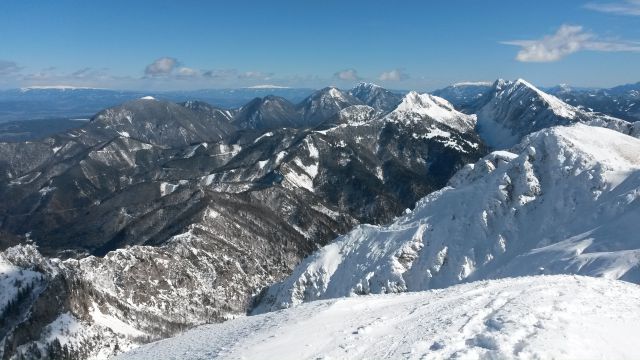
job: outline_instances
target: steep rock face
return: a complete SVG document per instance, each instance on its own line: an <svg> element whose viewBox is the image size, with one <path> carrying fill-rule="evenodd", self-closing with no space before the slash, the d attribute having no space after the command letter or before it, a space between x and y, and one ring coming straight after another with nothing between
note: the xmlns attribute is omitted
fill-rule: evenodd
<svg viewBox="0 0 640 360"><path fill-rule="evenodd" d="M638 232L640 173L640 140L608 129L577 124L569 127L555 127L532 134L511 150L494 152L475 164L467 166L453 177L449 187L431 194L420 201L413 212L386 226L362 225L309 257L283 282L271 287L263 297L257 312L292 306L306 301L359 294L416 291L449 286L457 283L481 279L526 275L574 273L640 282L640 269L637 261L640 251L638 238L630 235Z"/></svg>
<svg viewBox="0 0 640 360"><path fill-rule="evenodd" d="M236 127L243 129L251 129L264 130L281 128L286 127L299 127L301 121L300 116L293 104L283 98L272 96L268 96L263 98L257 98L240 108L234 117L233 122Z"/></svg>
<svg viewBox="0 0 640 360"><path fill-rule="evenodd" d="M358 99L367 105L385 112L389 112L393 110L398 106L402 99L401 95L390 91L375 84L367 83L360 83L349 91L350 95Z"/></svg>

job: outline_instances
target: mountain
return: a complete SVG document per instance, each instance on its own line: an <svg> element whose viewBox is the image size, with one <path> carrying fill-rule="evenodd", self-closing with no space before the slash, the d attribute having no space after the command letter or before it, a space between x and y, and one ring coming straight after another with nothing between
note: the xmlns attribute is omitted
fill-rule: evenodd
<svg viewBox="0 0 640 360"><path fill-rule="evenodd" d="M422 122L426 119L434 121L464 133L473 132L477 118L473 115L467 115L457 111L449 102L439 97L428 94L420 94L413 91L408 93L394 111L389 114L389 118L402 122Z"/></svg>
<svg viewBox="0 0 640 360"><path fill-rule="evenodd" d="M253 129L262 130L275 129L285 127L298 127L301 121L298 113L296 110L295 105L283 98L275 96L268 96L263 98L256 98L245 105L238 110L233 119L233 124L237 127L243 129Z"/></svg>
<svg viewBox="0 0 640 360"><path fill-rule="evenodd" d="M519 79L515 81L507 81L499 79L493 85L490 91L486 93L478 100L478 104L482 104L476 112L477 118L477 132L487 144L495 148L507 148L516 144L526 135L539 130L558 125L566 125L578 122L613 128L619 131L631 134L638 133L638 125L632 125L624 120L618 119L602 114L584 111L565 103L556 97L540 90L523 79Z"/></svg>
<svg viewBox="0 0 640 360"><path fill-rule="evenodd" d="M0 123L0 142L23 142L41 139L58 133L62 133L68 130L81 127L85 124L88 119L71 119L63 118L57 119L54 118L50 119L13 121Z"/></svg>
<svg viewBox="0 0 640 360"><path fill-rule="evenodd" d="M355 98L359 99L362 103L385 112L389 112L395 109L402 99L402 95L392 92L377 85L363 82L364 83L360 83L349 91L349 94Z"/></svg>
<svg viewBox="0 0 640 360"><path fill-rule="evenodd" d="M606 277L640 283L640 268L637 259L640 254L640 243L637 237L629 236L640 231L637 220L640 210L637 189L640 185L640 140L608 129L577 124L571 126L546 129L530 135L510 151L496 151L457 173L449 182L449 186L422 199L413 211L387 226L362 225L305 259L285 281L273 286L263 295L257 312L291 306L307 301L360 294L417 291L438 288L475 280L527 275L567 273Z"/></svg>
<svg viewBox="0 0 640 360"><path fill-rule="evenodd" d="M561 99L567 103L577 107L586 111L595 111L632 122L640 120L640 83L636 83L605 89L574 88L567 86L559 86L546 90Z"/></svg>
<svg viewBox="0 0 640 360"><path fill-rule="evenodd" d="M265 131L234 129L235 113L194 102L178 105L146 97L101 112L82 128L34 142L0 144L3 157L0 187L0 245L11 273L33 273L33 282L13 286L11 301L23 304L12 310L0 334L3 355L30 354L34 347L56 351L58 346L48 334L60 328L73 354L81 358L106 356L143 343L173 335L195 325L221 321L243 314L252 306L252 296L268 285L281 280L307 255L362 222L387 223L414 206L418 199L444 186L456 171L486 154L486 148L472 129L460 128L457 120L467 117L444 105L435 113L415 115L408 106L383 117L383 111L355 104L368 110L340 125L325 124L322 128L282 128Z"/></svg>
<svg viewBox="0 0 640 360"><path fill-rule="evenodd" d="M148 96L137 100L127 102L120 106L104 110L93 117L87 128L88 131L115 132L124 137L130 137L140 141L156 145L175 147L185 146L200 142L220 140L236 130L227 119L221 119L216 116L210 116L206 113L195 111L191 111L186 107L171 102L157 100L152 97Z"/></svg>
<svg viewBox="0 0 640 360"><path fill-rule="evenodd" d="M210 122L216 122L214 123L223 122L221 123L231 122L233 118L237 111L236 109L226 109L214 106L208 103L203 101L193 100L189 100L179 104L209 119Z"/></svg>
<svg viewBox="0 0 640 360"><path fill-rule="evenodd" d="M141 347L117 357L124 360L180 358L185 360L209 358L224 359L312 359L325 358L348 359L438 359L463 358L486 359L527 358L633 358L638 353L634 335L640 330L640 287L619 281L578 276L538 276L470 283L436 291L348 298L314 302L295 308L258 316L243 317L220 324L200 327L173 338Z"/></svg>
<svg viewBox="0 0 640 360"><path fill-rule="evenodd" d="M88 118L103 109L116 106L124 102L134 100L147 95L163 100L174 102L183 102L196 100L209 103L224 108L237 108L257 97L263 97L271 95L282 97L295 103L301 101L312 93L313 89L268 87L254 88L220 89L210 89L183 91L138 91L99 89L63 86L41 86L18 89L0 90L0 122L39 119L62 118Z"/></svg>
<svg viewBox="0 0 640 360"><path fill-rule="evenodd" d="M352 105L341 110L337 113L321 123L316 129L330 128L336 125L345 124L350 125L363 124L371 120L382 118L385 114L385 112L367 105Z"/></svg>
<svg viewBox="0 0 640 360"><path fill-rule="evenodd" d="M362 105L363 102L347 93L334 87L327 87L315 92L298 104L297 108L302 117L303 125L311 127L319 124L331 117L336 115L340 110L353 105Z"/></svg>
<svg viewBox="0 0 640 360"><path fill-rule="evenodd" d="M623 134L637 134L635 125L612 117L577 109L523 81L498 81L477 103L477 114L464 114L440 96L408 92L391 111L376 107L385 102L371 101L372 105L336 88L321 89L295 107L282 97L263 96L234 111L194 100L176 104L148 95L100 112L82 127L35 141L0 143L0 292L0 356L57 358L67 352L78 358L101 358L208 323L221 322L242 315L259 303L256 311L274 309L312 299L355 294L430 289L478 279L546 273L576 273L636 280L636 244L619 234L634 233L635 198L638 140ZM482 138L522 142L518 145L486 156L489 149ZM617 132L584 124L613 128Z"/></svg>
<svg viewBox="0 0 640 360"><path fill-rule="evenodd" d="M433 91L433 95L443 98L450 102L458 110L467 114L474 113L477 109L477 102L484 94L491 90L492 86L492 82L460 82L462 83L457 83L444 88Z"/></svg>

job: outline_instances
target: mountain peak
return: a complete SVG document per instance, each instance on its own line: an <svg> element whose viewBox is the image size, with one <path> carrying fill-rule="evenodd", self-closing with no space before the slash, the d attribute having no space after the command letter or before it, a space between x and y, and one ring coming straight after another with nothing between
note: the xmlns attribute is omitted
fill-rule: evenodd
<svg viewBox="0 0 640 360"><path fill-rule="evenodd" d="M382 87L376 84L367 82L361 82L357 84L352 90L361 89L371 89L382 88Z"/></svg>
<svg viewBox="0 0 640 360"><path fill-rule="evenodd" d="M396 109L402 111L414 111L412 112L421 111L424 109L443 108L450 111L455 111L453 107L449 102L442 98L433 95L427 94L420 94L415 91L411 91L405 95L400 104Z"/></svg>
<svg viewBox="0 0 640 360"><path fill-rule="evenodd" d="M405 95L401 102L394 111L389 114L389 118L406 121L418 121L426 117L446 125L459 131L464 132L473 130L475 123L475 116L461 113L454 109L452 105L444 99L430 94L420 94L414 91L411 91Z"/></svg>
<svg viewBox="0 0 640 360"><path fill-rule="evenodd" d="M386 112L392 111L401 101L401 96L373 83L361 82L349 91L350 95L358 99L367 105Z"/></svg>

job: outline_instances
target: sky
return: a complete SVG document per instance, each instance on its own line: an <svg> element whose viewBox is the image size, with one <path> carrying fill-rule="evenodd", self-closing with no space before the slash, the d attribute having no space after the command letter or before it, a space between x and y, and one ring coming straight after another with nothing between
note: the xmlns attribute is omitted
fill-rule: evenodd
<svg viewBox="0 0 640 360"><path fill-rule="evenodd" d="M142 90L188 90L208 88L235 88L262 85L315 88L331 85L349 87L361 81L373 82L392 89L432 90L457 82L523 78L542 87L563 83L587 87L606 87L640 81L640 0L561 0L513 1L509 0L387 1L301 0L235 1L134 1L8 0L0 2L0 88L59 85Z"/></svg>

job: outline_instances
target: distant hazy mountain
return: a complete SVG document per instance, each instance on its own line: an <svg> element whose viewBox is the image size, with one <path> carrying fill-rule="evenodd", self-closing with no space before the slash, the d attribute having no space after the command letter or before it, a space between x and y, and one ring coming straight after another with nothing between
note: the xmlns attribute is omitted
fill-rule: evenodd
<svg viewBox="0 0 640 360"><path fill-rule="evenodd" d="M49 119L25 120L18 121L0 122L0 142L21 142L31 140L40 139L75 128L84 126L89 119L70 119L64 118L62 119L53 118Z"/></svg>
<svg viewBox="0 0 640 360"><path fill-rule="evenodd" d="M228 89L210 89L191 91L172 91L168 92L148 91L124 91L101 89L65 87L32 87L26 88L0 91L0 122L19 120L54 118L88 117L105 108L112 107L127 101L136 99L149 95L159 99L175 102L182 102L192 100L200 100L222 108L236 108L245 104L254 98L272 95L279 96L293 102L299 102L314 91L310 89L282 88L271 87Z"/></svg>
<svg viewBox="0 0 640 360"><path fill-rule="evenodd" d="M574 88L564 85L548 89L547 91L561 99L567 103L580 108L586 111L595 111L630 121L640 121L640 82L637 83L619 86L608 89L594 89Z"/></svg>
<svg viewBox="0 0 640 360"><path fill-rule="evenodd" d="M234 116L233 120L233 124L239 128L244 129L255 129L259 130L283 128L284 127L298 127L301 122L301 116L293 104L284 98L270 95L263 98L256 98L240 108Z"/></svg>
<svg viewBox="0 0 640 360"><path fill-rule="evenodd" d="M433 91L432 94L443 98L453 104L455 108L464 113L474 113L477 109L477 101L487 92L491 89L492 83L490 82L463 82L454 84L445 88Z"/></svg>

